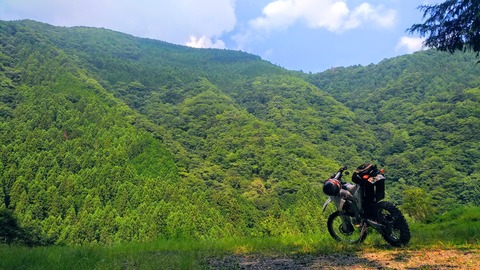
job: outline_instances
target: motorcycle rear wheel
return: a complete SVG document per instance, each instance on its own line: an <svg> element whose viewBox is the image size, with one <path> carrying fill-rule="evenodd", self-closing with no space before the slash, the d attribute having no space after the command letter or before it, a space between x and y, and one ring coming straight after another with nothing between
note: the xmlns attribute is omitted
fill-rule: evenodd
<svg viewBox="0 0 480 270"><path fill-rule="evenodd" d="M386 242L393 246L398 247L407 245L410 239L410 232L408 224L405 218L399 209L393 204L389 202L379 202L377 206L377 222L381 223L387 227L385 231L381 234Z"/></svg>
<svg viewBox="0 0 480 270"><path fill-rule="evenodd" d="M363 228L363 226L353 225L350 220L351 220L350 216L345 214L348 221L347 226L348 230L344 229L342 217L343 212L336 211L330 215L327 222L327 226L329 234L337 241L346 243L351 244L358 244L362 243L365 239L367 235L366 228Z"/></svg>

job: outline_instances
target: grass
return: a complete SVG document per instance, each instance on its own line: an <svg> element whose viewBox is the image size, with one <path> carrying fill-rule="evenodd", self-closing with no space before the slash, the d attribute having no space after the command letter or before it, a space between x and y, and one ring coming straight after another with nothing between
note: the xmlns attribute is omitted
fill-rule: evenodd
<svg viewBox="0 0 480 270"><path fill-rule="evenodd" d="M420 246L423 245L436 246L434 245L449 247L468 247L479 248L480 246L480 207L462 207L446 213L437 217L427 224L420 224L412 223L411 228L413 232L412 237L414 240L412 244Z"/></svg>
<svg viewBox="0 0 480 270"><path fill-rule="evenodd" d="M107 246L103 245L87 246L58 246L29 248L21 246L0 246L0 269L105 269L198 269L207 268L208 258L219 258L233 254L265 254L300 254L325 253L337 251L342 252L355 249L357 247L341 246L327 235L304 235L300 236L290 236L259 238L233 238L194 240L190 239L176 240L159 240L147 243L129 243Z"/></svg>
<svg viewBox="0 0 480 270"><path fill-rule="evenodd" d="M0 245L0 269L46 269L50 270L65 269L206 269L208 265L208 260L233 255L239 255L260 254L265 255L322 254L339 252L344 253L356 252L366 249L394 249L389 247L379 234L371 230L364 244L357 246L348 246L337 243L326 233L319 235L305 235L253 238L232 238L195 240L191 239L173 240L166 240L162 239L147 243L128 243L112 245L35 247L11 246ZM480 208L469 208L450 213L437 219L428 224L419 224L410 222L412 238L410 245L405 249L433 249L437 248L452 249L480 249Z"/></svg>

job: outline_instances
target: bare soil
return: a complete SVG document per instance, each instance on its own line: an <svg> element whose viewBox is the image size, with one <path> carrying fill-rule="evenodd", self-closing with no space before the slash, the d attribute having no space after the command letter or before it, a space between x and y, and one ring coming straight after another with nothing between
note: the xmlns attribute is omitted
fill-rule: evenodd
<svg viewBox="0 0 480 270"><path fill-rule="evenodd" d="M480 250L448 250L440 249L438 250L411 250L365 251L348 254L284 255L281 256L277 255L268 256L258 255L233 255L217 260L210 261L209 267L213 269L469 269L480 269Z"/></svg>

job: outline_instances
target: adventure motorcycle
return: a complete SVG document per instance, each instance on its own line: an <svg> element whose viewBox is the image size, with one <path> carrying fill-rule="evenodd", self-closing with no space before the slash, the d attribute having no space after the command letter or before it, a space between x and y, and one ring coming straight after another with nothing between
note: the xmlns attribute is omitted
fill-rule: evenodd
<svg viewBox="0 0 480 270"><path fill-rule="evenodd" d="M352 176L353 183L342 182L342 178L343 174L348 175L347 166L341 168L329 179L325 181L323 188L324 193L330 197L323 205L324 212L329 203L333 202L337 210L328 217L327 225L330 235L337 241L356 244L364 241L367 235L369 226L376 229L390 245L398 247L407 245L410 239L410 231L404 216L394 204L385 201L381 201L385 195L385 178L383 174L383 170L378 170L376 165L367 163L358 167Z"/></svg>

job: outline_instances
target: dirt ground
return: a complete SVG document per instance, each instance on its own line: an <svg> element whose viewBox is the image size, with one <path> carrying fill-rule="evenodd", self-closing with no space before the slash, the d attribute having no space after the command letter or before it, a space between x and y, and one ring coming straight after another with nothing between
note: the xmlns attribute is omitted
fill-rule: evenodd
<svg viewBox="0 0 480 270"><path fill-rule="evenodd" d="M211 261L209 266L213 269L467 269L469 270L480 269L480 250L421 250L417 251L409 250L392 250L390 251L366 251L349 254L328 254L306 255L278 256L257 256L253 255L249 256L232 255L219 260Z"/></svg>

